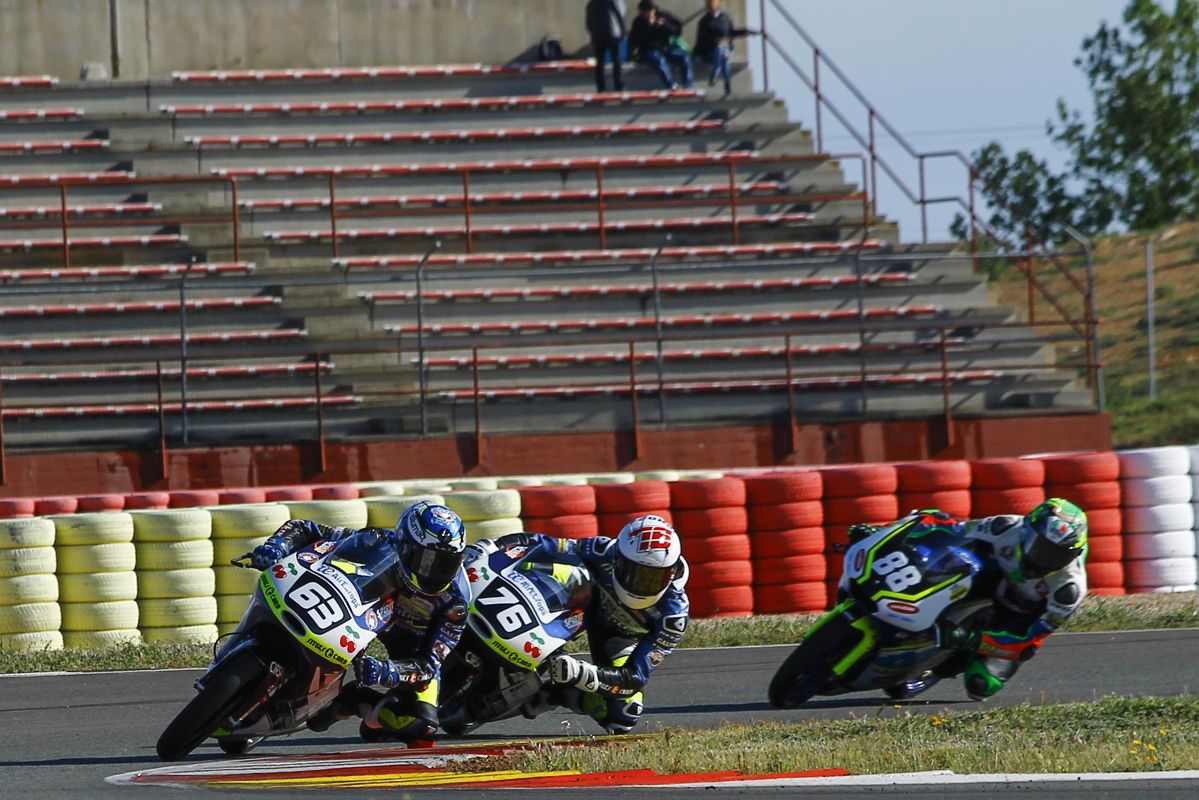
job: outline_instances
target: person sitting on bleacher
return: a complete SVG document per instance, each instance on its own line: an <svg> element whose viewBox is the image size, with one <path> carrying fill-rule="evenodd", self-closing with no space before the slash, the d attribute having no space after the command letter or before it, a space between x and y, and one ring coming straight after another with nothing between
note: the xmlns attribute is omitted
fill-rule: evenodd
<svg viewBox="0 0 1199 800"><path fill-rule="evenodd" d="M632 25L629 37L630 55L639 62L654 67L658 72L667 88L678 89L679 85L674 79L671 64L678 66L683 73L683 88L692 88L693 76L690 55L680 37L683 25L676 17L657 8L654 0L640 0L638 7L639 13Z"/></svg>
<svg viewBox="0 0 1199 800"><path fill-rule="evenodd" d="M723 8L723 0L706 0L707 11L699 21L696 42L693 51L696 57L712 65L712 70L708 86L714 85L717 75L722 78L726 96L731 93L731 62L733 43L733 38L746 36L756 32L749 29L737 28L731 17Z"/></svg>

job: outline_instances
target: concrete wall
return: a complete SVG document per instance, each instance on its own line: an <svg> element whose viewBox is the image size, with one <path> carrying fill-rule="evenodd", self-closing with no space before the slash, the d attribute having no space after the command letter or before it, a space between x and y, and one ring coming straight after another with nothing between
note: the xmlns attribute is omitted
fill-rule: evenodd
<svg viewBox="0 0 1199 800"><path fill-rule="evenodd" d="M531 59L538 42L547 34L561 38L568 53L580 52L587 45L583 22L584 0L0 0L0 75L51 73L65 80L76 80L84 63L102 63L112 75L125 79L165 78L172 70L307 67L475 62L496 63ZM692 38L703 0L659 0L660 4L688 22L686 37ZM726 0L726 6L739 22L745 21L745 0ZM637 0L627 0L632 18Z"/></svg>

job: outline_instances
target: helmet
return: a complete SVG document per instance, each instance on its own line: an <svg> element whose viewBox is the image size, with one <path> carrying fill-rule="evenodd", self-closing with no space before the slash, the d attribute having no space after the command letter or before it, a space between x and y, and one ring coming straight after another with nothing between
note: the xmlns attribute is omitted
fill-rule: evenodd
<svg viewBox="0 0 1199 800"><path fill-rule="evenodd" d="M1026 579L1041 578L1064 568L1082 553L1087 543L1088 535L1087 519L1085 513L1073 503L1060 498L1050 498L1036 507L1026 515L1020 536L1021 552L1019 567Z"/></svg>
<svg viewBox="0 0 1199 800"><path fill-rule="evenodd" d="M445 506L421 501L404 511L397 523L396 530L402 577L414 589L423 594L432 595L444 591L463 565L466 540L464 525L459 516Z"/></svg>
<svg viewBox="0 0 1199 800"><path fill-rule="evenodd" d="M681 546L679 536L669 523L657 516L646 516L632 520L621 530L616 539L613 576L615 593L622 604L632 609L644 609L653 606L662 596L676 575L681 558Z"/></svg>

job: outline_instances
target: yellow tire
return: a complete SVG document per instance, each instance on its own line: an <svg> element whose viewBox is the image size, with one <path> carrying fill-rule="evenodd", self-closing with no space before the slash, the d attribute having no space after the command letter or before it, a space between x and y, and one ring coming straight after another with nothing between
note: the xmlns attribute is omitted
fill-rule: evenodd
<svg viewBox="0 0 1199 800"><path fill-rule="evenodd" d="M542 480L542 485L547 486L578 486L587 485L587 481L586 477L578 475L561 475L557 476L547 476Z"/></svg>
<svg viewBox="0 0 1199 800"><path fill-rule="evenodd" d="M135 543L136 553L136 563L138 571L157 570L188 569L206 567L211 567L213 563L213 546L210 539L167 542L149 542Z"/></svg>
<svg viewBox="0 0 1199 800"><path fill-rule="evenodd" d="M451 480L449 484L455 492L460 491L493 491L499 488L497 478L487 477L482 478L468 478Z"/></svg>
<svg viewBox="0 0 1199 800"><path fill-rule="evenodd" d="M235 594L252 594L255 590L261 573L257 570L218 565L213 568L216 581L216 595Z"/></svg>
<svg viewBox="0 0 1199 800"><path fill-rule="evenodd" d="M543 485L543 478L540 476L512 476L503 478L497 479L498 488L503 489L507 488L534 487Z"/></svg>
<svg viewBox="0 0 1199 800"><path fill-rule="evenodd" d="M141 629L142 638L146 643L169 644L210 644L216 641L220 634L216 624L169 627L154 627Z"/></svg>
<svg viewBox="0 0 1199 800"><path fill-rule="evenodd" d="M152 599L194 597L211 597L215 592L215 575L212 568L193 568L189 569L137 571L137 595L139 599L147 598Z"/></svg>
<svg viewBox="0 0 1199 800"><path fill-rule="evenodd" d="M214 565L224 566L229 565L230 561L248 553L266 540L267 535L248 538L224 539L214 539Z"/></svg>
<svg viewBox="0 0 1199 800"><path fill-rule="evenodd" d="M626 484L635 482L636 478L633 473L619 472L602 473L591 475L586 478L587 483L592 485L615 484Z"/></svg>
<svg viewBox="0 0 1199 800"><path fill-rule="evenodd" d="M499 518L499 519L475 521L466 523L467 540L472 543L482 539L492 539L512 533L522 532L524 529L522 520L518 518Z"/></svg>
<svg viewBox="0 0 1199 800"><path fill-rule="evenodd" d="M401 496L409 492L408 483L397 481L381 481L379 482L365 483L355 484L363 498L381 496Z"/></svg>
<svg viewBox="0 0 1199 800"><path fill-rule="evenodd" d="M63 630L89 632L137 628L139 620L139 606L135 600L89 603L65 603L61 605Z"/></svg>
<svg viewBox="0 0 1199 800"><path fill-rule="evenodd" d="M141 629L160 627L183 627L215 624L217 616L217 604L214 596L163 599L142 599L138 601L141 619L140 624Z"/></svg>
<svg viewBox="0 0 1199 800"><path fill-rule="evenodd" d="M235 594L231 595L217 595L217 624L236 623L240 621L250 603L252 595L246 594Z"/></svg>
<svg viewBox="0 0 1199 800"><path fill-rule="evenodd" d="M654 480L657 481L675 481L679 480L679 472L674 470L656 470L652 471L636 472L635 476L638 481Z"/></svg>
<svg viewBox="0 0 1199 800"><path fill-rule="evenodd" d="M136 560L135 544L130 543L116 543L85 546L68 546L56 548L59 574L76 574L133 571Z"/></svg>
<svg viewBox="0 0 1199 800"><path fill-rule="evenodd" d="M133 519L130 514L122 512L103 512L52 516L48 518L53 521L56 533L56 544L60 546L85 546L90 545L132 542L134 534Z"/></svg>
<svg viewBox="0 0 1199 800"><path fill-rule="evenodd" d="M445 496L434 494L419 494L410 496L398 497L383 496L370 498L365 501L368 511L368 525L372 527L389 528L394 528L401 514L417 502L425 501L438 504L445 504Z"/></svg>
<svg viewBox="0 0 1199 800"><path fill-rule="evenodd" d="M52 602L39 602L0 607L0 634L14 634L44 631L56 631L60 629L62 619L59 604Z"/></svg>
<svg viewBox="0 0 1199 800"><path fill-rule="evenodd" d="M468 491L451 493L445 497L445 504L466 522L490 519L519 517L521 512L520 493L513 489L489 491Z"/></svg>
<svg viewBox="0 0 1199 800"><path fill-rule="evenodd" d="M288 507L290 518L311 520L321 524L333 527L362 528L367 526L368 518L367 507L363 500L349 500L302 501L283 503Z"/></svg>
<svg viewBox="0 0 1199 800"><path fill-rule="evenodd" d="M63 634L58 631L43 631L41 632L32 632L0 635L0 652L42 652L62 649L64 642Z"/></svg>
<svg viewBox="0 0 1199 800"><path fill-rule="evenodd" d="M679 472L679 480L712 480L724 477L724 472L717 470L684 470Z"/></svg>
<svg viewBox="0 0 1199 800"><path fill-rule="evenodd" d="M47 602L56 602L59 598L59 587L56 576L44 574L31 575L0 579L0 605L11 605Z"/></svg>
<svg viewBox="0 0 1199 800"><path fill-rule="evenodd" d="M236 622L222 623L217 623L217 628L218 636L225 636L235 631L240 621Z"/></svg>
<svg viewBox="0 0 1199 800"><path fill-rule="evenodd" d="M138 587L136 574L132 571L119 572L61 575L57 577L61 603L84 603L133 600L137 597Z"/></svg>
<svg viewBox="0 0 1199 800"><path fill-rule="evenodd" d="M286 506L280 503L261 503L213 507L208 508L212 521L212 538L217 539L233 538L266 537L275 532L280 526L292 517Z"/></svg>
<svg viewBox="0 0 1199 800"><path fill-rule="evenodd" d="M212 530L212 519L208 510L199 508L141 510L130 512L133 520L135 542L176 542L210 539Z"/></svg>
<svg viewBox="0 0 1199 800"><path fill-rule="evenodd" d="M30 518L6 519L0 520L0 549L9 549L53 546L55 542L54 525L49 519L35 517Z"/></svg>
<svg viewBox="0 0 1199 800"><path fill-rule="evenodd" d="M126 645L139 645L143 642L140 631L135 628L103 631L66 631L62 633L65 647L70 649L91 650L100 650L109 649Z"/></svg>
<svg viewBox="0 0 1199 800"><path fill-rule="evenodd" d="M57 567L57 555L54 547L32 547L4 550L0 550L0 578L6 578L27 575L54 574Z"/></svg>

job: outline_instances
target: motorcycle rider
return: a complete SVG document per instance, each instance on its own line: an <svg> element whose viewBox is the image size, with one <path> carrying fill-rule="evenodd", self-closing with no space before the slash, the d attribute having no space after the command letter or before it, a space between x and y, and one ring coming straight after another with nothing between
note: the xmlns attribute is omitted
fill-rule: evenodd
<svg viewBox="0 0 1199 800"><path fill-rule="evenodd" d="M527 558L534 560L539 556L556 563L583 564L591 574L596 590L584 616L592 657L590 662L565 654L556 654L550 659L549 674L554 686L522 709L528 719L559 705L591 717L611 734L627 733L636 725L643 712L643 691L653 670L678 646L689 620L689 603L685 589L688 573L677 532L663 518L648 515L628 522L615 538L600 536L574 540L533 533L514 533L490 542L500 548L519 546L531 548Z"/></svg>
<svg viewBox="0 0 1199 800"><path fill-rule="evenodd" d="M978 701L998 693L1023 663L1034 656L1045 639L1074 614L1088 593L1085 565L1088 532L1086 515L1079 507L1062 498L1050 498L1024 515L999 515L973 520L961 519L936 510L915 511L908 516L917 518L916 526L907 534L918 533L921 527L947 527L971 543L971 550L982 560L986 568L998 571L991 621L986 630L973 630L940 621L932 632L937 646L957 653L921 676L885 690L892 699L907 699L922 693L943 678L962 674L968 696ZM851 541L858 541L879 528L860 524L850 530Z"/></svg>
<svg viewBox="0 0 1199 800"><path fill-rule="evenodd" d="M378 659L364 654L353 661L357 683L346 686L336 700L309 721L309 729L321 732L337 721L364 711L360 733L366 741L400 740L411 746L429 746L439 723L437 712L440 674L443 659L457 646L465 623L469 591L464 571L465 531L463 521L447 507L422 500L403 512L394 529L364 529L383 538L399 552L395 599L380 615L390 614L390 621L377 637L385 645L389 659ZM251 553L252 566L263 570L297 550L322 540L334 542L359 532L353 529L327 526L309 520L291 519ZM383 688L383 694L367 687Z"/></svg>

